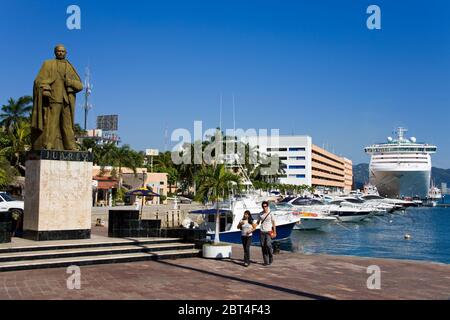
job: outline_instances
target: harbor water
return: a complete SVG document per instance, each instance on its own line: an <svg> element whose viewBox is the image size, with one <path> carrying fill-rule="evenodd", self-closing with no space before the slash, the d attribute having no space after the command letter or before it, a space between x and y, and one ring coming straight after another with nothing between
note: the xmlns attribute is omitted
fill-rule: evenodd
<svg viewBox="0 0 450 320"><path fill-rule="evenodd" d="M344 223L328 226L316 231L309 231L293 230L291 238L281 243L281 249L306 254L323 254L402 259L430 261L450 264L450 207L421 207L417 208L410 208L405 211L383 216L376 216L359 223ZM410 235L409 240L405 239L405 235Z"/></svg>

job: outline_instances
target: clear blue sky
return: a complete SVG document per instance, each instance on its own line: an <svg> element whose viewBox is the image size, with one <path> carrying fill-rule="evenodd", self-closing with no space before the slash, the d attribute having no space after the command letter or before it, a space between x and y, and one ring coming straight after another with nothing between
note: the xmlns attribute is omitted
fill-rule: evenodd
<svg viewBox="0 0 450 320"><path fill-rule="evenodd" d="M203 120L205 127L217 127L219 120L219 94L224 94L224 126L232 127L232 92L236 97L237 128L280 128L282 134L310 134L317 145L327 145L329 149L352 159L355 163L368 162L369 158L363 153L363 146L385 139L399 125L406 126L418 140L438 145L439 153L434 156L434 165L450 169L450 1L376 1L354 0L328 1L211 1L122 1L0 0L0 31L2 47L0 51L0 104L5 104L8 98L32 93L32 83L43 61L53 57L53 45L64 42L69 52L68 58L83 75L88 62L92 70L94 87L89 127L95 126L95 116L103 114L119 114L121 139L137 149L164 148L164 133L166 125L170 134L176 128L192 129L194 120ZM80 5L82 12L82 30L70 32L66 27L66 9L71 4ZM366 26L366 8L371 4L380 5L382 12L382 30L369 31ZM79 107L76 120L82 124L82 111Z"/></svg>

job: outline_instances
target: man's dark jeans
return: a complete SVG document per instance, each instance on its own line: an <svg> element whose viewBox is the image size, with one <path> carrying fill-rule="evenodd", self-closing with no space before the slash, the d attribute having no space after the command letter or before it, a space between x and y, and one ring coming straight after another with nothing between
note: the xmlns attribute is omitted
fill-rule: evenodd
<svg viewBox="0 0 450 320"><path fill-rule="evenodd" d="M261 230L260 236L261 234L260 239L262 251L263 256L264 264L271 264L273 261L273 255L272 240L268 232L262 232Z"/></svg>

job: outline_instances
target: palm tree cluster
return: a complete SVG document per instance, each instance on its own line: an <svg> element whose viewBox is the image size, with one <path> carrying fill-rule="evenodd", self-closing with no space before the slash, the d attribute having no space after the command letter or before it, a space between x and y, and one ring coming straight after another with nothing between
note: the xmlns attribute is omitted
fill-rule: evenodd
<svg viewBox="0 0 450 320"><path fill-rule="evenodd" d="M24 96L16 100L12 98L8 100L7 104L2 106L0 110L0 165L2 169L3 184L9 184L14 178L13 172L18 172L23 174L25 169L24 165L26 152L30 149L30 113L32 109L32 97L28 96ZM9 172L10 173L5 175L5 172Z"/></svg>

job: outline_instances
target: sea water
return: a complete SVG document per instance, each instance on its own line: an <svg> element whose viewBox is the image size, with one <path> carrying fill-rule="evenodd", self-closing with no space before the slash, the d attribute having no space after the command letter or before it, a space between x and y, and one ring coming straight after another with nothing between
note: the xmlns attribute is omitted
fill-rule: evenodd
<svg viewBox="0 0 450 320"><path fill-rule="evenodd" d="M328 226L316 231L293 230L291 238L281 243L281 249L306 254L324 254L403 259L431 261L450 264L450 208L436 207L421 207L419 208L410 208L403 212L399 211L393 214L387 214L383 216L375 216L358 223L341 223ZM405 239L405 235L410 235L409 240Z"/></svg>

